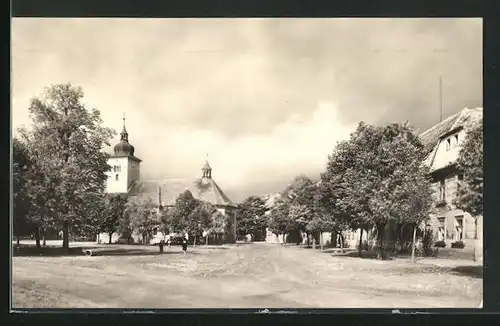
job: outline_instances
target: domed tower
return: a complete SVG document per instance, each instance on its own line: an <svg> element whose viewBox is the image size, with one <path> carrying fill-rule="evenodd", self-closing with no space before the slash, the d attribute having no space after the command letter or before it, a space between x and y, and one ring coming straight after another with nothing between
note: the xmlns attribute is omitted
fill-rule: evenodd
<svg viewBox="0 0 500 326"><path fill-rule="evenodd" d="M114 152L108 160L108 164L111 168L108 174L108 178L106 191L109 193L126 193L133 182L139 180L140 174L140 164L141 160L134 155L135 149L128 141L128 133L125 124L125 115L123 118L123 126L122 131L120 134L120 140L114 147Z"/></svg>

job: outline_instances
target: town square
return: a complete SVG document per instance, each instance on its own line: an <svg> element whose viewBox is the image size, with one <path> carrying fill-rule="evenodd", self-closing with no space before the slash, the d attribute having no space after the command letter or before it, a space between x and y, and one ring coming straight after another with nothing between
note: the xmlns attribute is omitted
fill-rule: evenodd
<svg viewBox="0 0 500 326"><path fill-rule="evenodd" d="M481 20L469 19L74 19L15 19L12 25L12 225L11 304L13 309L42 308L241 308L264 309L297 308L477 308L483 304L483 137Z"/></svg>

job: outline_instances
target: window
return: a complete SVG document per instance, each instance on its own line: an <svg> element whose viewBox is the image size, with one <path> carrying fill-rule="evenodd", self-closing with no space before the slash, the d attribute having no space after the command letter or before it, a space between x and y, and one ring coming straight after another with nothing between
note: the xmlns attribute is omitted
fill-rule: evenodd
<svg viewBox="0 0 500 326"><path fill-rule="evenodd" d="M451 146L451 140L449 137L446 141L446 149L447 151L450 150Z"/></svg>
<svg viewBox="0 0 500 326"><path fill-rule="evenodd" d="M115 176L115 180L118 181L119 180L119 176L117 173Z"/></svg>
<svg viewBox="0 0 500 326"><path fill-rule="evenodd" d="M440 201L444 201L446 200L445 187L445 181L443 180L442 179L439 183L439 196L438 200Z"/></svg>
<svg viewBox="0 0 500 326"><path fill-rule="evenodd" d="M458 134L454 136L455 140L455 145L458 145L459 139L459 138Z"/></svg>

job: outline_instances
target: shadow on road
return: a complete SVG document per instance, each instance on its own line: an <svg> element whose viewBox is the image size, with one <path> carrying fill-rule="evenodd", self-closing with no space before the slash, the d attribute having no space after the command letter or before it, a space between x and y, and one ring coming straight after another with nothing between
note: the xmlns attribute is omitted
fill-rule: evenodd
<svg viewBox="0 0 500 326"><path fill-rule="evenodd" d="M78 247L70 247L69 249L65 249L61 247L50 246L38 248L35 246L22 246L18 247L13 247L13 256L45 256L49 257L68 256L79 256L83 255L82 250L88 248Z"/></svg>
<svg viewBox="0 0 500 326"><path fill-rule="evenodd" d="M18 248L14 248L13 253L14 256L27 257L57 257L80 256L85 256L85 251L92 250L92 256L149 256L160 255L159 251L148 250L135 248L118 248L86 247L71 247L68 249L64 249L61 247L50 246L38 248L34 246L22 246ZM165 250L163 255L172 254L182 254L182 251L173 251Z"/></svg>
<svg viewBox="0 0 500 326"><path fill-rule="evenodd" d="M480 266L458 266L451 269L451 272L454 273L461 275L466 276L477 278L483 278L483 266L478 265Z"/></svg>

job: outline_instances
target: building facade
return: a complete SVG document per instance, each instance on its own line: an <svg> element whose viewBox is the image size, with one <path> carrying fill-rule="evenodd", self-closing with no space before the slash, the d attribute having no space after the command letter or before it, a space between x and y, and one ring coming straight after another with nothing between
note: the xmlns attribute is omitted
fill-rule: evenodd
<svg viewBox="0 0 500 326"><path fill-rule="evenodd" d="M434 210L429 222L439 241L443 241L449 246L452 242L462 241L468 247L473 247L475 242L482 244L482 216L474 217L456 207L453 202L457 195L457 191L461 177L456 165L457 159L468 130L482 120L482 108L469 109L465 108L422 133L421 138L424 144L427 155L425 162L430 168L434 191Z"/></svg>
<svg viewBox="0 0 500 326"><path fill-rule="evenodd" d="M140 180L140 166L141 160L134 155L135 149L129 142L127 132L124 121L119 143L114 146L114 153L109 159L107 164L111 166L106 186L106 192L114 194L128 194L128 201L143 202L150 200L157 205L159 209L167 209L174 206L177 198L180 194L187 190L191 192L194 198L211 204L221 213L228 217L228 221L223 239L224 242L234 242L236 238L236 206L225 194L212 177L212 169L208 161L203 165L201 177L187 180L183 179ZM167 236L155 229L148 242L152 244L158 242ZM96 238L99 243L109 243L109 234L102 233ZM122 235L116 232L112 235L111 242L115 243L121 240ZM143 242L142 236L134 232L131 237L136 242Z"/></svg>

